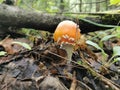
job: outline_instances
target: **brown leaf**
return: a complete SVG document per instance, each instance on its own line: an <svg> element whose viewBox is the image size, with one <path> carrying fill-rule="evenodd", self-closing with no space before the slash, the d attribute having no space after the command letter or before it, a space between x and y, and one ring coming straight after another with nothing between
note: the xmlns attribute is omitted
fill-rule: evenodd
<svg viewBox="0 0 120 90"><path fill-rule="evenodd" d="M12 49L12 45L13 39L9 38L6 38L0 42L0 46L3 46L5 50L8 54L12 54L17 53L15 52L17 51Z"/></svg>
<svg viewBox="0 0 120 90"><path fill-rule="evenodd" d="M61 63L62 64L66 62L67 52L63 49L62 49L57 46L52 46L51 48L50 46L48 53L51 55L47 55L53 58L54 59L53 63L58 63L56 64L60 63L59 64Z"/></svg>
<svg viewBox="0 0 120 90"><path fill-rule="evenodd" d="M18 53L21 49L22 51L23 47L19 45L15 44L13 44L13 42L18 41L23 42L27 42L27 40L21 39L15 39L15 40L11 38L7 37L5 39L0 42L0 46L2 46L8 54L13 54Z"/></svg>

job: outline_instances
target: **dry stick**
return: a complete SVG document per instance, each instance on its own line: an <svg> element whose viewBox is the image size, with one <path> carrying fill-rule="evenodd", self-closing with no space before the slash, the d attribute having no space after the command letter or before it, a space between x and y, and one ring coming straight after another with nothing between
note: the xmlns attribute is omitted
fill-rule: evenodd
<svg viewBox="0 0 120 90"><path fill-rule="evenodd" d="M93 76L97 77L97 78L105 83L114 90L119 90L120 90L119 87L120 89L120 86L115 83L112 81L108 79L102 75L101 75L92 69L90 65L89 65L87 61L84 57L82 53L80 53L80 55L83 61L83 64L84 68L85 68L90 71Z"/></svg>
<svg viewBox="0 0 120 90"><path fill-rule="evenodd" d="M7 89L11 86L11 82L16 81L13 79L10 81L6 83L5 82L5 80L7 76L7 72L4 74L2 75L4 75L2 81L0 81L0 90L9 90ZM2 83L5 83L6 84L2 87L1 88Z"/></svg>
<svg viewBox="0 0 120 90"><path fill-rule="evenodd" d="M91 88L84 83L78 80L76 81L82 85L88 89L86 90L93 90ZM58 77L66 78L72 80L72 78L66 76L62 76L58 75Z"/></svg>
<svg viewBox="0 0 120 90"><path fill-rule="evenodd" d="M87 88L89 89L87 90L92 90L92 89L82 82L75 79L77 78L74 76L73 79L63 76L57 76L59 77L63 77L73 80L73 82L72 82L70 90L76 90L73 88L76 88L77 81L78 82L80 83ZM48 52L63 59L67 60L69 60L59 55L48 50ZM72 62L78 65L79 65L77 62L73 61L70 62ZM83 66L82 64L81 66Z"/></svg>
<svg viewBox="0 0 120 90"><path fill-rule="evenodd" d="M112 81L106 78L95 71L93 70L85 58L84 58L82 53L80 53L80 55L83 61L84 65L82 65L82 66L91 72L93 76L99 77L97 78L100 80L101 80L108 85L113 89L115 90L119 90L120 86L115 83ZM66 59L66 58L60 56L54 53L50 52L48 53L51 53L59 57ZM72 62L75 63L77 62Z"/></svg>
<svg viewBox="0 0 120 90"><path fill-rule="evenodd" d="M74 71L73 75L73 79L71 80L73 80L71 84L70 90L76 90L77 83L76 76L76 72Z"/></svg>
<svg viewBox="0 0 120 90"><path fill-rule="evenodd" d="M114 82L108 79L96 72L93 69L91 69L91 67L88 62L88 64L86 59L84 59L83 54L81 54L81 57L83 59L84 65L81 65L92 73L92 75L98 77L98 79L102 80L105 83L110 86L111 88L113 88L114 90L119 90L120 87L119 87L120 86L113 82ZM66 58L60 56L54 53L50 52L48 52L53 54L57 56L66 59ZM77 63L72 61L73 63ZM72 88L71 90L73 90ZM118 88L119 87L119 88Z"/></svg>

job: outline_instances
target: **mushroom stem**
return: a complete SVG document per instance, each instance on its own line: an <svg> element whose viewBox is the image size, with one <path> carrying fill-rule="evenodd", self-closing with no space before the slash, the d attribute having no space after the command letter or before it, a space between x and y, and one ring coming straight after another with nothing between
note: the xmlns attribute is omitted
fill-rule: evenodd
<svg viewBox="0 0 120 90"><path fill-rule="evenodd" d="M70 44L62 44L62 48L66 50L67 54L67 60L68 58L67 64L71 62L72 61L72 57L73 51L74 46Z"/></svg>

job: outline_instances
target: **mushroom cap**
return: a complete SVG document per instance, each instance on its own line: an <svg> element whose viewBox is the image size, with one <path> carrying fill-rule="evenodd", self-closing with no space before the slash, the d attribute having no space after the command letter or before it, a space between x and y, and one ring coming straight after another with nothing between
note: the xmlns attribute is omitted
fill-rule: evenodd
<svg viewBox="0 0 120 90"><path fill-rule="evenodd" d="M80 35L80 30L77 24L72 21L68 20L67 20L60 22L57 27L55 31L53 36L54 40L55 41L61 44L62 43L74 44L76 41L80 39L81 33Z"/></svg>

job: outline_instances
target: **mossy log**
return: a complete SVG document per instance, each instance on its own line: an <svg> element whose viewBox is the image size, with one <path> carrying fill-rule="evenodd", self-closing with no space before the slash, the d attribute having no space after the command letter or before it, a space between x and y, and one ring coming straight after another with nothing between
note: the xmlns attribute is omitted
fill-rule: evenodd
<svg viewBox="0 0 120 90"><path fill-rule="evenodd" d="M15 6L11 6L3 4L0 4L0 23L1 27L8 27L12 26L10 27L25 28L31 28L39 30L43 30L51 32L54 32L55 29L59 22L60 22L67 19L70 20L76 21L76 17L70 17L58 14L48 14L35 11L31 10L26 10ZM118 14L96 14L91 16L96 16L94 17L89 17L89 15L83 19L79 18L77 23L79 23L81 30L84 33L98 30L102 30L115 27L112 25L117 25L117 24L119 21L120 15ZM105 23L107 25L104 25ZM102 23L103 25L101 25ZM97 24L98 23L100 24Z"/></svg>

